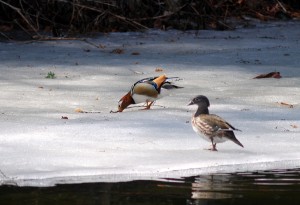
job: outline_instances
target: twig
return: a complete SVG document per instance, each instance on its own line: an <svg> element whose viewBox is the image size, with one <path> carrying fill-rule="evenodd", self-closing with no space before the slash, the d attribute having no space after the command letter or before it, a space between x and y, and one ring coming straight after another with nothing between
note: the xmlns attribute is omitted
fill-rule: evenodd
<svg viewBox="0 0 300 205"><path fill-rule="evenodd" d="M108 6L115 7L115 8L118 7L114 5L106 2L96 1L97 4L100 4ZM56 1L62 2L69 3L65 0L58 0ZM85 1L95 3L95 0L87 0Z"/></svg>
<svg viewBox="0 0 300 205"><path fill-rule="evenodd" d="M146 73L138 71L132 69L128 69L131 71L135 74L137 74L142 75Z"/></svg>
<svg viewBox="0 0 300 205"><path fill-rule="evenodd" d="M16 182L12 179L5 175L3 171L0 169L0 173L4 178L5 179L4 182L6 184L10 184L16 186L18 185L17 182ZM0 179L0 186L2 182L1 181Z"/></svg>
<svg viewBox="0 0 300 205"><path fill-rule="evenodd" d="M44 41L59 40L80 40L97 48L99 48L101 47L95 44L96 43L91 42L84 38L68 37L46 37L40 36L42 37L36 40L39 40Z"/></svg>
<svg viewBox="0 0 300 205"><path fill-rule="evenodd" d="M133 20L141 20L139 21L144 20L153 20L167 17L171 16L177 13L182 10L182 9L188 5L188 3L185 4L176 10L176 11L161 15L152 17L148 17L135 19L130 19Z"/></svg>
<svg viewBox="0 0 300 205"><path fill-rule="evenodd" d="M96 43L91 42L86 39L83 39L81 40L91 45L97 47L95 48L99 48L101 47L95 44Z"/></svg>
<svg viewBox="0 0 300 205"><path fill-rule="evenodd" d="M9 179L4 173L0 168L0 173L4 178Z"/></svg>
<svg viewBox="0 0 300 205"><path fill-rule="evenodd" d="M102 113L99 111L81 111L78 113Z"/></svg>
<svg viewBox="0 0 300 205"><path fill-rule="evenodd" d="M287 12L287 11L285 7L284 8L283 4L278 0L277 1L279 5L283 10L286 14Z"/></svg>
<svg viewBox="0 0 300 205"><path fill-rule="evenodd" d="M147 29L149 28L139 23L132 19L127 18L116 14L114 14L111 12L98 9L94 8L88 6L75 3L66 1L64 0L60 0L60 2L69 3L75 6L86 9L93 11L95 11L101 13L105 13L105 12L117 18L132 24L135 25L136 25L145 29Z"/></svg>
<svg viewBox="0 0 300 205"><path fill-rule="evenodd" d="M26 29L20 24L19 23L16 19L14 21L26 34L32 38L35 38L26 30L28 29Z"/></svg>
<svg viewBox="0 0 300 205"><path fill-rule="evenodd" d="M9 7L17 12L23 19L34 32L39 36L40 36L40 35L34 27L29 21L22 13L20 8L15 7L10 4L7 3L2 0L0 0L0 4L1 3Z"/></svg>
<svg viewBox="0 0 300 205"><path fill-rule="evenodd" d="M49 41L64 40L82 40L83 42L83 39L79 38L74 38L76 37L72 38L56 37L49 37L41 36L36 38L35 38L32 40L27 41L23 41L23 43L27 44L38 41Z"/></svg>
<svg viewBox="0 0 300 205"><path fill-rule="evenodd" d="M116 14L114 14L110 12L108 12L109 14L115 17L127 22L132 24L136 24L136 25L141 27L145 29L149 29L149 28L139 23L132 19L127 18L122 16L120 16Z"/></svg>
<svg viewBox="0 0 300 205"><path fill-rule="evenodd" d="M0 32L0 34L4 37L9 40L11 40L9 37L2 32Z"/></svg>
<svg viewBox="0 0 300 205"><path fill-rule="evenodd" d="M52 37L44 36L40 36L40 38L35 39L37 40L44 41L59 40L80 40L84 41L83 39L74 37Z"/></svg>
<svg viewBox="0 0 300 205"><path fill-rule="evenodd" d="M66 41L69 40L77 40L82 41L97 48L101 48L101 47L92 42L88 41L88 40L83 38L69 37L53 37L43 36L39 36L39 37L33 40L27 41L24 43L30 43L38 41L56 41L63 40L61 41L66 40ZM0 33L0 34L4 35L4 36L10 40L11 40L11 39L1 32Z"/></svg>

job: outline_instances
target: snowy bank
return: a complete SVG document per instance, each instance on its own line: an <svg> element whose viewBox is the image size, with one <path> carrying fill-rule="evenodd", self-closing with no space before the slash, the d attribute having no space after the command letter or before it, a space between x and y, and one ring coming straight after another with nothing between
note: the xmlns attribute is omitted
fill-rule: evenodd
<svg viewBox="0 0 300 205"><path fill-rule="evenodd" d="M50 186L59 183L71 183L105 181L124 181L138 179L152 179L187 176L208 173L246 171L276 168L293 168L300 167L300 46L300 22L279 22L259 25L255 28L230 31L191 31L187 32L173 31L150 31L143 33L114 33L102 35L82 41L4 42L0 43L0 89L1 93L0 104L0 184L13 184L21 186ZM230 141L218 145L219 152L207 151L209 144L194 133L190 124L190 119L196 107L186 106L191 98L199 94L207 95L211 102L210 112L222 117L241 130L235 134L246 148L239 147ZM158 101L151 111L141 111L139 107L128 109L122 113L112 114L109 110L116 110L118 101L130 88L133 83L142 78L162 74L155 68L160 68L169 76L177 76L182 79L175 83L185 88ZM281 71L282 79L252 79L259 74L276 71ZM45 78L50 71L55 73L56 79ZM76 109L95 112L93 113L78 113Z"/></svg>

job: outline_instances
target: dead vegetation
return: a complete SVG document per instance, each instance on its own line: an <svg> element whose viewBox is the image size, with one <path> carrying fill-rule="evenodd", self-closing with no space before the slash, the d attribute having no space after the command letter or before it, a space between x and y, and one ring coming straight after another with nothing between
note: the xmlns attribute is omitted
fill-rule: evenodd
<svg viewBox="0 0 300 205"><path fill-rule="evenodd" d="M94 32L131 31L142 30L150 28L165 29L173 28L182 30L215 29L221 30L228 29L234 29L235 25L231 23L233 18L236 21L245 23L251 18L255 18L264 21L275 19L290 19L300 17L300 3L296 0L203 0L201 1L191 0L92 0L0 0L0 37L10 39L10 32L18 30L22 31L22 35L26 34L28 38L35 39L43 38L45 34L52 37L72 37L79 33Z"/></svg>

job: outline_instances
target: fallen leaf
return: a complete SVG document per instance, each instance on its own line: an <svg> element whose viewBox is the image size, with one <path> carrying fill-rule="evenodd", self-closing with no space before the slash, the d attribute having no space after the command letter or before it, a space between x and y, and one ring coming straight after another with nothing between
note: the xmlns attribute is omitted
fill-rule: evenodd
<svg viewBox="0 0 300 205"><path fill-rule="evenodd" d="M81 113L85 112L80 108L77 108L76 107L75 112Z"/></svg>
<svg viewBox="0 0 300 205"><path fill-rule="evenodd" d="M289 125L293 128L296 128L294 129L298 128L298 126L294 124Z"/></svg>
<svg viewBox="0 0 300 205"><path fill-rule="evenodd" d="M66 116L62 116L61 119L68 119L68 117Z"/></svg>
<svg viewBox="0 0 300 205"><path fill-rule="evenodd" d="M43 86L39 86L38 88L43 89L44 87Z"/></svg>
<svg viewBox="0 0 300 205"><path fill-rule="evenodd" d="M99 44L99 48L103 49L107 47L106 46L101 44Z"/></svg>
<svg viewBox="0 0 300 205"><path fill-rule="evenodd" d="M140 55L140 53L138 52L132 52L131 55Z"/></svg>
<svg viewBox="0 0 300 205"><path fill-rule="evenodd" d="M123 54L124 52L124 50L122 49L117 48L117 49L112 50L111 53L118 54Z"/></svg>
<svg viewBox="0 0 300 205"><path fill-rule="evenodd" d="M163 69L161 68L157 68L156 67L155 72L163 72Z"/></svg>
<svg viewBox="0 0 300 205"><path fill-rule="evenodd" d="M259 75L253 78L254 79L269 78L277 78L277 79L281 78L280 72L269 72L271 73L263 74Z"/></svg>
<svg viewBox="0 0 300 205"><path fill-rule="evenodd" d="M289 103L283 102L276 102L279 104L284 106L288 106L289 108L293 108L295 106Z"/></svg>

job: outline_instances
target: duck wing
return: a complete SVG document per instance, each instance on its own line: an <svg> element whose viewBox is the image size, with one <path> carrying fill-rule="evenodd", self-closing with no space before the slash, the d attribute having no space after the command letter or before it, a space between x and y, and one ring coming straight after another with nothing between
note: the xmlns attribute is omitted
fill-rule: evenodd
<svg viewBox="0 0 300 205"><path fill-rule="evenodd" d="M216 134L216 136L223 137L224 137L232 141L238 145L242 147L244 147L243 146L235 136L234 132L232 131L235 130L240 131L227 122L222 118L216 115L212 114L207 115L207 114L205 115L200 115L202 121L210 125Z"/></svg>
<svg viewBox="0 0 300 205"><path fill-rule="evenodd" d="M157 97L159 93L155 85L155 84L147 82L140 82L142 83L137 83L132 89L131 91L133 96L133 94L143 95L155 98Z"/></svg>
<svg viewBox="0 0 300 205"><path fill-rule="evenodd" d="M214 127L218 128L219 129L230 129L238 131L242 131L238 129L233 126L222 118L217 115L213 114L208 114L210 115L204 115L203 114L202 119L205 121L210 124Z"/></svg>

